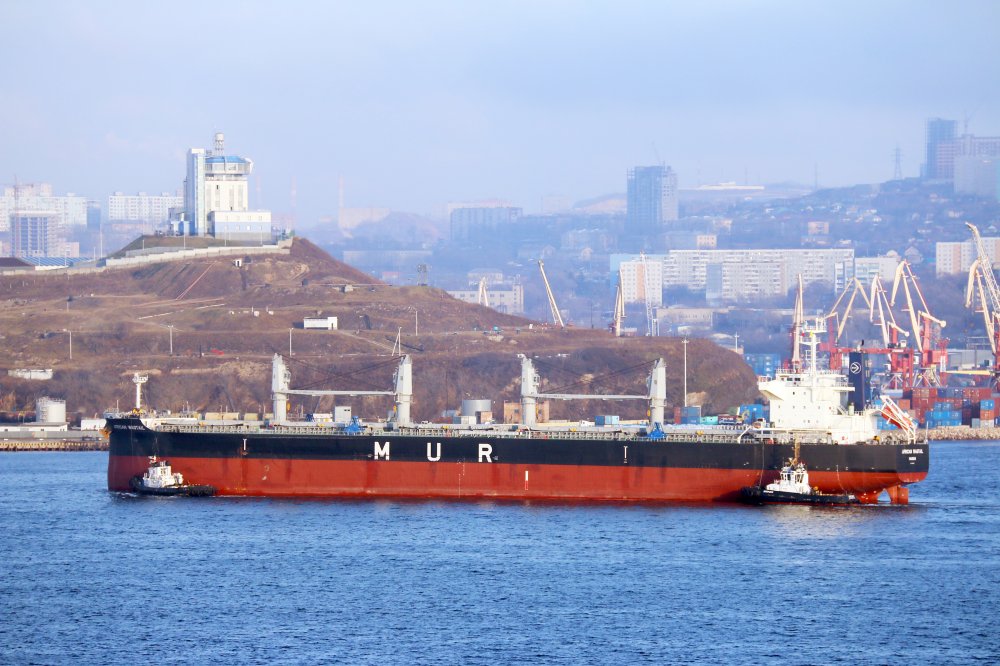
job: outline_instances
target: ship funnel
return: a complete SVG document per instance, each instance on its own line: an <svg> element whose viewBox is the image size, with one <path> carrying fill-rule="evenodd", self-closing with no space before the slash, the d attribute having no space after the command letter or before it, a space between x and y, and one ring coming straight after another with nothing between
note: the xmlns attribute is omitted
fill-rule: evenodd
<svg viewBox="0 0 1000 666"><path fill-rule="evenodd" d="M649 409L649 426L651 431L658 424L664 424L664 409L666 397L666 370L663 358L659 358L654 364L647 381L648 387Z"/></svg>
<svg viewBox="0 0 1000 666"><path fill-rule="evenodd" d="M538 376L533 366L532 360L522 354L518 354L521 361L521 421L524 426L531 427L535 425L536 415L536 399L538 391Z"/></svg>
<svg viewBox="0 0 1000 666"><path fill-rule="evenodd" d="M394 377L395 391L395 421L398 426L412 426L410 411L412 396L412 363L409 355L404 355L401 360Z"/></svg>
<svg viewBox="0 0 1000 666"><path fill-rule="evenodd" d="M287 398L290 380L290 372L286 367L282 357L278 354L274 354L272 364L272 385L273 407L273 422L278 423L284 423L287 419Z"/></svg>

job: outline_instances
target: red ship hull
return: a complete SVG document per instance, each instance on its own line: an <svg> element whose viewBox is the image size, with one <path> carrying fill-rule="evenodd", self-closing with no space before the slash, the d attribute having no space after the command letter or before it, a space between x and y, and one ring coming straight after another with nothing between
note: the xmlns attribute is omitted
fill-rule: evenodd
<svg viewBox="0 0 1000 666"><path fill-rule="evenodd" d="M736 501L743 487L773 480L773 476L750 470L549 465L401 462L388 465L380 461L345 461L231 458L225 459L172 457L169 462L189 479L215 487L218 495L308 497L346 497L483 498L527 500L604 501ZM876 502L882 491L923 480L927 473L810 472L811 481L825 492L853 492L863 502ZM144 456L111 456L108 471L108 488L117 491L129 491L129 479L146 471L148 459Z"/></svg>

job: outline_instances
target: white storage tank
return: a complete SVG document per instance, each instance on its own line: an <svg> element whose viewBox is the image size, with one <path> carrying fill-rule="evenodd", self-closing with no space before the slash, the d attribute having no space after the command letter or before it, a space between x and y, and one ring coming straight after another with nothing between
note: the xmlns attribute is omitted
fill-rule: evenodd
<svg viewBox="0 0 1000 666"><path fill-rule="evenodd" d="M466 399L462 401L461 416L476 416L478 412L492 412L491 400L487 399Z"/></svg>
<svg viewBox="0 0 1000 666"><path fill-rule="evenodd" d="M66 423L66 405L65 400L53 399L47 396L39 398L36 402L36 422L41 423Z"/></svg>

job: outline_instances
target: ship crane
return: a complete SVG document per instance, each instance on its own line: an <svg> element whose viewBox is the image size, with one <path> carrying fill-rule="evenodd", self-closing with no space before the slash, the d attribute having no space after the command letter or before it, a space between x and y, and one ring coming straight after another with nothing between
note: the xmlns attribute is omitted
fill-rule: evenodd
<svg viewBox="0 0 1000 666"><path fill-rule="evenodd" d="M538 260L538 264L541 274L546 292L551 313L553 319L553 323L557 325L561 328L566 328L560 313L553 293L551 287L544 270L544 264L542 260Z"/></svg>
<svg viewBox="0 0 1000 666"><path fill-rule="evenodd" d="M982 312L986 331L994 358L993 373L995 382L1000 375L1000 359L997 354L1000 350L1000 287L997 283L992 267L992 261L976 226L970 223L966 223L972 233L977 255L970 268L966 296L966 307L973 307L974 298L978 297L978 311Z"/></svg>
<svg viewBox="0 0 1000 666"><path fill-rule="evenodd" d="M521 403L522 425L527 428L534 427L536 420L536 407L538 399L566 400L583 399L621 400L644 399L649 401L649 426L650 432L664 422L664 409L666 401L666 372L664 359L659 358L654 364L647 381L648 393L644 395L615 395L585 394L539 393L538 388L539 377L530 358L522 354L518 354L521 361Z"/></svg>
<svg viewBox="0 0 1000 666"><path fill-rule="evenodd" d="M944 383L947 357L947 339L940 337L940 330L946 326L946 322L932 315L908 261L904 260L897 267L894 279L890 304L894 306L901 287L906 300L904 310L908 313L919 361L913 385L940 386Z"/></svg>
<svg viewBox="0 0 1000 666"><path fill-rule="evenodd" d="M289 389L290 373L285 365L284 360L279 354L274 354L272 364L272 386L274 423L280 424L287 423L287 395L323 396L349 396L388 395L395 396L395 414L393 419L397 426L411 426L410 407L412 399L412 364L409 355L402 356L394 377L394 390L323 390Z"/></svg>

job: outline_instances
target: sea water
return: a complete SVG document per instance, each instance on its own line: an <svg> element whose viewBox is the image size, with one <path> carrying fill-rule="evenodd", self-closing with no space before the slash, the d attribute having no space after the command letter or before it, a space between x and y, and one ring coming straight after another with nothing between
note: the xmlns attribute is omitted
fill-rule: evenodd
<svg viewBox="0 0 1000 666"><path fill-rule="evenodd" d="M315 501L226 498L138 498L105 490L105 453L0 453L0 663L481 664L836 664L1000 664L1000 442L932 443L931 474L912 488L910 506L824 508L800 506L541 504L476 501Z"/></svg>

